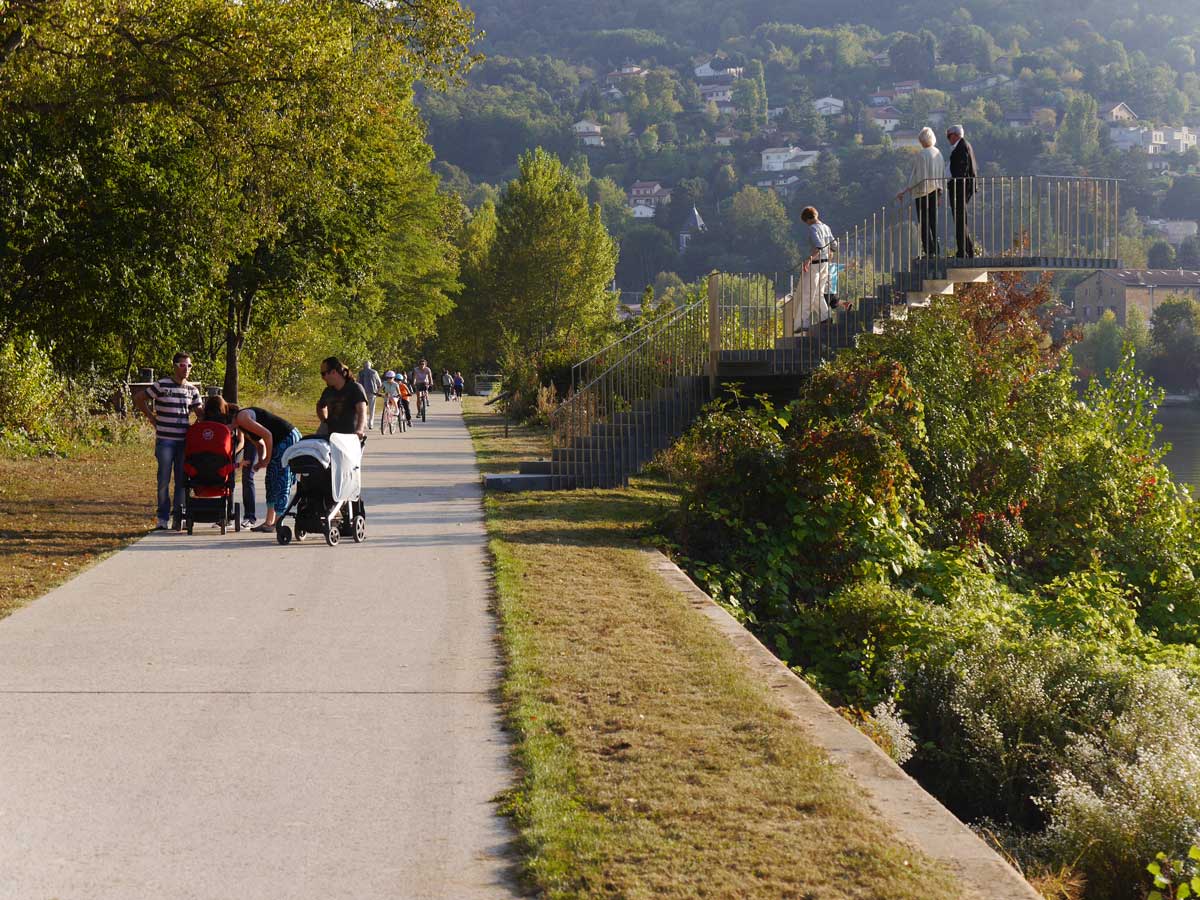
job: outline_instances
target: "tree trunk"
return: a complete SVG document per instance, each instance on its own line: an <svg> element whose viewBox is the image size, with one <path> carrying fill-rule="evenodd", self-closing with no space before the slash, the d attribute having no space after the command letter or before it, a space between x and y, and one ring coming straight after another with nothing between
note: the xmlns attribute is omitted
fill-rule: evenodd
<svg viewBox="0 0 1200 900"><path fill-rule="evenodd" d="M227 403L237 403L239 386L238 355L240 344L238 332L237 297L234 292L229 292L227 300L227 316L225 342L226 355L224 381L222 394Z"/></svg>

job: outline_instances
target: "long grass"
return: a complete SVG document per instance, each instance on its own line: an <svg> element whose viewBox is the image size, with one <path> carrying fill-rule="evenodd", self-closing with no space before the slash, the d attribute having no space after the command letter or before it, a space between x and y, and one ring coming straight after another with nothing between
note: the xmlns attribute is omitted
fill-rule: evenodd
<svg viewBox="0 0 1200 900"><path fill-rule="evenodd" d="M496 568L497 605L506 657L504 693L522 779L505 801L519 831L524 853L523 869L532 887L551 897L677 897L948 898L964 896L956 883L880 825L846 775L830 764L749 674L726 641L653 572L640 540L652 532L654 519L677 498L670 486L637 478L629 490L496 495L486 498L487 521ZM509 459L529 451L505 444L502 433L473 400L465 407L478 450L488 459Z"/></svg>

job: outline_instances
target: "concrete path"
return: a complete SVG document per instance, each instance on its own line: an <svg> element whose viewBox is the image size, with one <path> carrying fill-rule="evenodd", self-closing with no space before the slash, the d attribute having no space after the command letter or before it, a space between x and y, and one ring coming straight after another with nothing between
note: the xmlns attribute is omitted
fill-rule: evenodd
<svg viewBox="0 0 1200 900"><path fill-rule="evenodd" d="M499 662L487 597L485 543L475 458L457 406L435 398L429 420L402 436L371 436L364 465L369 540L330 548L319 538L281 548L272 535L232 534L199 524L194 535L160 533L149 536L0 623L0 897L21 900L128 898L454 898L514 897L508 830L491 800L511 779L495 696Z"/></svg>

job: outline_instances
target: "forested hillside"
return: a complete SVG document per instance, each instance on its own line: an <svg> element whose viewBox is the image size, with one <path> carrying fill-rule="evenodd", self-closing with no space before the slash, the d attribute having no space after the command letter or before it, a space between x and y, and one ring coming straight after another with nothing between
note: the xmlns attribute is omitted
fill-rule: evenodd
<svg viewBox="0 0 1200 900"><path fill-rule="evenodd" d="M546 2L539 0L480 0L474 6L487 57L458 92L425 96L422 101L443 182L474 207L487 200L514 174L518 154L539 145L569 161L619 244L618 287L632 293L672 272L686 279L714 267L783 271L794 257L800 208L815 203L835 228L853 227L904 187L915 130L923 126L965 122L985 174L1075 173L1121 177L1124 206L1142 217L1195 219L1200 213L1195 130L1200 121L1200 5L1173 0L1134 3L969 2L951 10L933 2L838 4L803 2ZM674 196L650 217L633 218L628 191L636 181L657 181ZM763 172L763 149L790 146L821 153L782 178ZM1131 215L1124 224L1126 263L1144 266L1157 235ZM1200 267L1200 244L1159 247L1155 259ZM682 251L678 230L694 203L708 227ZM1128 122L1108 121L1106 110L1118 102L1137 115ZM813 102L829 96L843 107L820 115ZM707 62L716 73L704 77L696 70ZM878 117L881 103L893 122Z"/></svg>

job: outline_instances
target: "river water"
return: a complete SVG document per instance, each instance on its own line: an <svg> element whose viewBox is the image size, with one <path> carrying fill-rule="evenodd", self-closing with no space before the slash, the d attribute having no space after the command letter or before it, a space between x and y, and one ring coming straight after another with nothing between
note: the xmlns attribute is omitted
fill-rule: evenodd
<svg viewBox="0 0 1200 900"><path fill-rule="evenodd" d="M1160 408L1157 418L1162 427L1159 436L1160 442L1172 444L1172 449L1163 459L1177 482L1192 485L1194 492L1200 490L1200 407L1188 405L1184 406L1171 406Z"/></svg>

